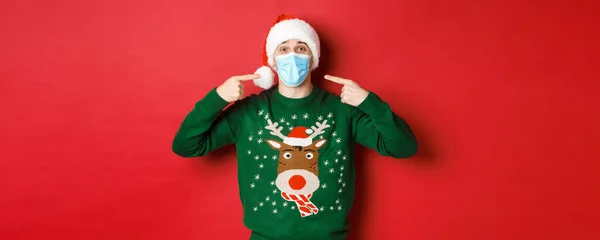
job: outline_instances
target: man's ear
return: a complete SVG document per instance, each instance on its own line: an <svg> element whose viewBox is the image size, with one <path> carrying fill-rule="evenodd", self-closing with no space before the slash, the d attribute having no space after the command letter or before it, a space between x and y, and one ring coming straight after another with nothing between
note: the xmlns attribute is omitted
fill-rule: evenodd
<svg viewBox="0 0 600 240"><path fill-rule="evenodd" d="M275 140L266 140L266 141L273 149L277 150L281 150L283 146L283 143L279 141Z"/></svg>
<svg viewBox="0 0 600 240"><path fill-rule="evenodd" d="M321 148L327 141L326 139L320 139L316 141L312 144L318 149Z"/></svg>

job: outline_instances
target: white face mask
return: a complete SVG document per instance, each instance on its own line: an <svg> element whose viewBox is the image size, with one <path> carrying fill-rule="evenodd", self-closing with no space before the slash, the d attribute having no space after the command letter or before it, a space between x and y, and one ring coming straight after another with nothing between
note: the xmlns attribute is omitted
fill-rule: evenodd
<svg viewBox="0 0 600 240"><path fill-rule="evenodd" d="M308 55L293 52L283 55L276 56L275 59L276 59L277 71L280 80L286 85L291 87L295 87L300 85L306 78L308 74L309 70L310 61L311 57Z"/></svg>

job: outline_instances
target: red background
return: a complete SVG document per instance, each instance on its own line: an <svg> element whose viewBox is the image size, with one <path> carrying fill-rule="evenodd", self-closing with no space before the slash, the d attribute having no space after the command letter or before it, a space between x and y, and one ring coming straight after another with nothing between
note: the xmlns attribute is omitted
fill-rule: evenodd
<svg viewBox="0 0 600 240"><path fill-rule="evenodd" d="M405 161L378 156L374 151L360 148L358 165L358 198L352 213L352 239L600 239L600 214L599 147L600 124L598 52L598 1L428 1L416 0L394 1L223 1L41 1L7 0L0 2L0 133L0 239L246 239L250 233L242 226L233 146L226 147L204 158L182 159L171 153L171 139L185 115L208 90L233 75L252 73L260 64L261 45L272 21L280 13L291 13L309 21L320 33L324 46L322 67L313 75L317 83L338 94L340 87L318 79L326 73L352 79L378 94L411 124L420 141L420 154ZM260 91L249 82L251 93Z"/></svg>

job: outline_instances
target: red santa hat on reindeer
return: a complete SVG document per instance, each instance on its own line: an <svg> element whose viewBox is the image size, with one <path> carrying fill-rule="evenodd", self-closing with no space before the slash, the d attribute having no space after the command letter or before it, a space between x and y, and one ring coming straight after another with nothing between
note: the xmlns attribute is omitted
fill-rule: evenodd
<svg viewBox="0 0 600 240"><path fill-rule="evenodd" d="M261 78L254 79L254 84L262 88L267 89L273 85L275 72L274 74L275 65L274 56L277 47L284 42L290 40L296 40L306 43L312 52L312 64L309 71L311 71L317 68L319 64L320 50L320 43L318 35L312 26L310 26L307 22L290 15L283 14L278 16L272 27L270 29L264 43L262 56L263 66L258 69L254 74L260 74Z"/></svg>
<svg viewBox="0 0 600 240"><path fill-rule="evenodd" d="M292 130L288 135L283 141L283 143L285 143L291 146L300 146L304 147L308 146L312 144L312 138L310 138L308 134L312 134L314 130L301 126L297 126L292 129Z"/></svg>

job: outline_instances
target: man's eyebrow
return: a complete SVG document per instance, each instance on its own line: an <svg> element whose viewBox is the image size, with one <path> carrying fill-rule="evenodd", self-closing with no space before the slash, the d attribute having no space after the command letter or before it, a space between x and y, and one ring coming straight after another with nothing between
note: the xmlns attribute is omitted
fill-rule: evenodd
<svg viewBox="0 0 600 240"><path fill-rule="evenodd" d="M308 45L307 44L307 43L300 41L297 42L300 44ZM284 41L280 44L285 44L289 42L286 40L287 41Z"/></svg>

